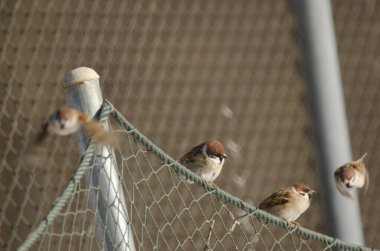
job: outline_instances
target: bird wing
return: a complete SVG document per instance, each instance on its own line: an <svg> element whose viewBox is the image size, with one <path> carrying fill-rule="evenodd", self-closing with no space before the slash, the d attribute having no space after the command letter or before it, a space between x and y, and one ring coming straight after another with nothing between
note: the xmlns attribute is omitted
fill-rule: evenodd
<svg viewBox="0 0 380 251"><path fill-rule="evenodd" d="M91 119L92 120L88 120L83 123L83 127L89 135L91 137L95 139L104 144L105 144L109 145L114 143L114 139L111 134L111 133L105 130L102 126L102 125L97 122L96 122Z"/></svg>
<svg viewBox="0 0 380 251"><path fill-rule="evenodd" d="M275 206L282 205L289 202L290 198L290 194L288 190L286 189L282 189L274 193L267 198L259 204L259 208L262 209L264 209L271 208Z"/></svg>
<svg viewBox="0 0 380 251"><path fill-rule="evenodd" d="M182 165L186 166L190 164L190 165L196 161L198 155L202 155L202 152L203 144L199 144L201 145L196 146L190 150L190 151L186 153L181 157L180 157L179 161Z"/></svg>
<svg viewBox="0 0 380 251"><path fill-rule="evenodd" d="M42 164L45 156L46 156L48 150L49 142L51 138L51 135L49 131L49 123L47 122L43 124L41 129L39 133L34 140L34 141L23 154L23 159L27 165L31 165L33 166Z"/></svg>
<svg viewBox="0 0 380 251"><path fill-rule="evenodd" d="M39 145L44 144L49 137L50 136L49 129L49 123L47 122L45 122L42 126L41 130L37 136L34 143L35 145Z"/></svg>
<svg viewBox="0 0 380 251"><path fill-rule="evenodd" d="M369 185L369 176L368 172L366 168L364 168L364 174L365 178L364 187L364 192L367 193Z"/></svg>
<svg viewBox="0 0 380 251"><path fill-rule="evenodd" d="M114 145L117 143L117 139L108 131L105 130L101 124L95 121L89 116L79 111L75 111L78 113L79 120L82 121L82 126L89 135L90 137L95 139L103 144L108 145Z"/></svg>

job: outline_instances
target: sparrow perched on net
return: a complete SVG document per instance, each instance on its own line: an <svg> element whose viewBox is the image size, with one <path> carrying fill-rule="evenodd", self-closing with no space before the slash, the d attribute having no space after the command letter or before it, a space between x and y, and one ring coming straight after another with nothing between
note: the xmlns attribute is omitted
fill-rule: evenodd
<svg viewBox="0 0 380 251"><path fill-rule="evenodd" d="M369 184L369 176L364 163L364 159L367 154L366 152L361 158L355 161L347 163L340 167L335 170L334 175L334 179L336 186L338 190L342 195L352 199L352 196L350 192L356 188L360 188L364 187L364 191L367 192Z"/></svg>
<svg viewBox="0 0 380 251"><path fill-rule="evenodd" d="M32 162L37 160L38 162L41 155L42 154L47 151L48 142L52 135L66 136L77 132L80 128L84 128L85 131L93 138L104 144L110 144L113 142L113 138L110 133L103 128L102 125L96 122L91 118L85 114L75 109L69 108L64 107L51 114L45 123L43 123L42 128L29 152L27 154L26 159Z"/></svg>
<svg viewBox="0 0 380 251"><path fill-rule="evenodd" d="M193 172L202 177L205 181L212 183L214 186L218 186L213 182L219 175L221 171L226 158L227 158L223 145L219 141L215 140L208 140L203 143L196 146L184 155L179 159L179 163L186 167ZM188 183L194 183L187 179Z"/></svg>
<svg viewBox="0 0 380 251"><path fill-rule="evenodd" d="M312 194L317 193L308 186L302 183L298 183L291 186L277 191L264 200L259 204L259 209L261 209L276 216L281 217L289 223L293 223L299 226L301 225L297 222L294 221L309 208Z"/></svg>

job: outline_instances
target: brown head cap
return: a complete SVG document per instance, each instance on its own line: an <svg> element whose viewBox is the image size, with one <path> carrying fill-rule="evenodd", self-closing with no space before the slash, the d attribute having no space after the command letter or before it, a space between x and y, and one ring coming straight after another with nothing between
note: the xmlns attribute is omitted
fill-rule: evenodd
<svg viewBox="0 0 380 251"><path fill-rule="evenodd" d="M298 191L302 191L307 192L307 193L311 191L314 192L314 190L313 190L307 185L303 183L297 183L292 186Z"/></svg>
<svg viewBox="0 0 380 251"><path fill-rule="evenodd" d="M75 110L65 107L62 108L57 111L57 113L59 118L62 119L66 120L73 115L74 111Z"/></svg>
<svg viewBox="0 0 380 251"><path fill-rule="evenodd" d="M206 151L208 155L221 156L225 158L227 158L227 156L225 153L224 147L223 147L222 143L216 140L209 140L203 143L206 145Z"/></svg>

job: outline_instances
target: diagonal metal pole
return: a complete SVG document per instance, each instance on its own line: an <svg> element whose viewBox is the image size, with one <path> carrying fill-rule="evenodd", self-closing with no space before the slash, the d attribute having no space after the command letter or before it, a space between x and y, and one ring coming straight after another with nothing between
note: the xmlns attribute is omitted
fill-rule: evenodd
<svg viewBox="0 0 380 251"><path fill-rule="evenodd" d="M303 51L308 90L311 103L312 120L316 136L318 163L321 168L322 197L326 205L325 211L330 232L336 237L355 244L363 245L364 241L359 207L356 193L355 200L347 199L339 194L334 185L333 174L336 168L345 163L352 160L351 149L345 109L344 97L342 89L332 14L330 0L294 0L294 6L297 13Z"/></svg>
<svg viewBox="0 0 380 251"><path fill-rule="evenodd" d="M107 250L134 251L135 249L131 226L128 216L123 190L113 150L105 146L101 146L94 160L93 168L85 174L86 183L90 190L90 194L93 208L95 212L95 223L96 235L99 245L102 250ZM99 84L99 76L93 69L85 67L79 67L69 72L65 75L64 82L67 95L68 106L79 110L92 117L96 116L103 102L101 91ZM77 142L80 155L82 155L88 145L90 138L84 133L80 131L77 135Z"/></svg>

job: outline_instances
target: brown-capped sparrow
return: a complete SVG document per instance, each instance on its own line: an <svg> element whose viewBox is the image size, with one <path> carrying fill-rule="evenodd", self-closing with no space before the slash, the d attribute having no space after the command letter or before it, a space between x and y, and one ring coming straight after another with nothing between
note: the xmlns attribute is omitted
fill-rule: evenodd
<svg viewBox="0 0 380 251"><path fill-rule="evenodd" d="M293 223L300 227L299 222L295 222L296 219L309 208L312 194L317 193L308 186L302 183L298 183L289 187L279 190L268 197L259 204L259 209L261 209L276 216L281 217L289 223Z"/></svg>
<svg viewBox="0 0 380 251"><path fill-rule="evenodd" d="M184 155L179 159L179 163L186 167L193 172L200 176L208 182L212 183L214 186L218 186L213 182L219 175L221 171L226 158L227 158L223 145L219 141L215 140L208 140L203 143L196 146ZM193 183L193 182L187 179L188 183Z"/></svg>
<svg viewBox="0 0 380 251"><path fill-rule="evenodd" d="M366 152L360 159L347 163L340 167L335 170L334 175L334 179L336 186L338 190L342 195L352 199L353 198L350 192L356 188L360 188L364 187L365 192L367 192L369 184L369 177L366 167L365 169L364 159L367 154Z"/></svg>
<svg viewBox="0 0 380 251"><path fill-rule="evenodd" d="M83 127L90 137L95 139L104 144L112 144L114 140L111 134L102 127L102 125L96 122L91 118L87 115L75 109L69 108L64 107L51 114L47 120L42 126L42 128L35 141L31 149L27 153L26 159L31 162L35 161L39 161L40 155L47 151L47 144L52 135L66 136L72 134L76 132Z"/></svg>

